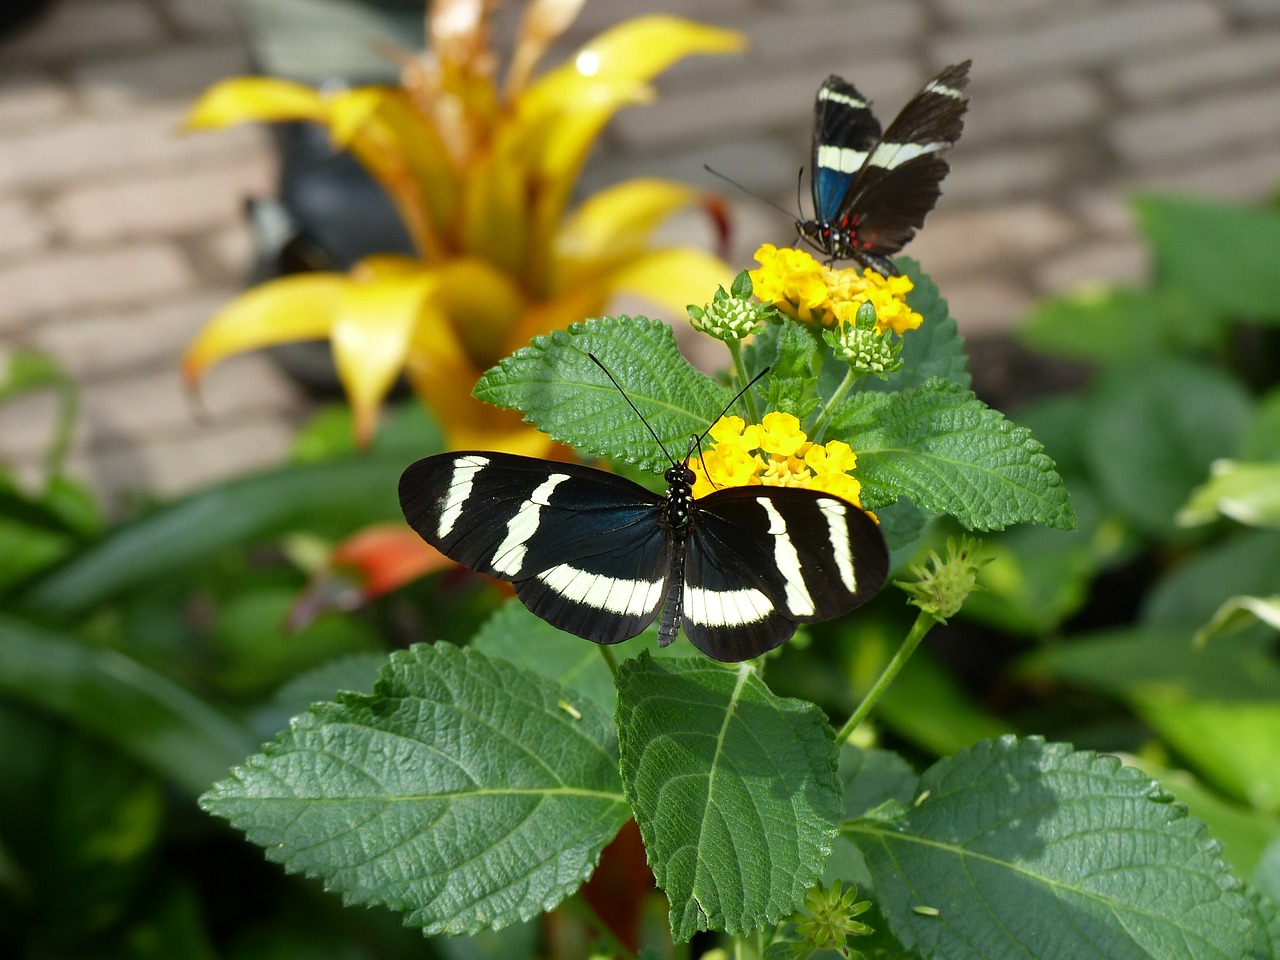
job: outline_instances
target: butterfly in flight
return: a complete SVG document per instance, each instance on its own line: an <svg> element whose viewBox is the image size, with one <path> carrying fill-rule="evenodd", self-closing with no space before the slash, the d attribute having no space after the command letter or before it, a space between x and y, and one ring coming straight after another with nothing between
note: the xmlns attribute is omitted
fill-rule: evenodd
<svg viewBox="0 0 1280 960"><path fill-rule="evenodd" d="M832 74L820 87L815 101L811 175L814 218L796 221L799 235L830 260L852 259L888 277L899 274L889 258L910 241L941 194L940 184L950 169L941 154L959 139L968 102L965 92L970 61L947 67L909 100L883 134L867 100L848 82Z"/></svg>
<svg viewBox="0 0 1280 960"><path fill-rule="evenodd" d="M662 647L673 642L681 625L696 647L718 661L735 662L758 656L788 640L799 624L834 618L864 603L882 587L888 573L888 552L878 524L862 509L832 494L798 487L746 486L722 488L698 499L691 492L696 477L688 462L700 438L693 438L683 463L671 459L663 497L623 477L589 467L495 452L467 451L433 455L409 465L399 483L400 502L409 525L428 543L467 568L513 583L517 596L529 610L557 628L598 643L613 644L638 635L662 613L658 634Z"/></svg>

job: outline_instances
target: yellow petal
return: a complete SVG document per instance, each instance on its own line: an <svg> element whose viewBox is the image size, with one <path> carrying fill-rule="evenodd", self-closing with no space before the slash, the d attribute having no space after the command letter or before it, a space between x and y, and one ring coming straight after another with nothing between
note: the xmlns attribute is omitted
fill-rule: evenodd
<svg viewBox="0 0 1280 960"><path fill-rule="evenodd" d="M526 307L526 300L515 280L486 261L472 258L456 258L435 269L438 283L431 300L446 319L465 356L480 370L487 369L511 352L510 337Z"/></svg>
<svg viewBox="0 0 1280 960"><path fill-rule="evenodd" d="M710 299L718 286L731 287L734 271L719 258L700 249L681 247L660 249L637 258L613 272L609 278L611 292L627 292L643 297L665 310L669 320L685 318L687 305L704 303Z"/></svg>
<svg viewBox="0 0 1280 960"><path fill-rule="evenodd" d="M362 282L352 281L346 285L333 321L330 338L338 374L352 408L357 442L363 445L372 437L380 404L406 362L410 343L424 304L434 285L434 278L428 270L411 276L393 274L374 277Z"/></svg>
<svg viewBox="0 0 1280 960"><path fill-rule="evenodd" d="M262 284L238 296L216 313L200 332L183 357L182 367L185 378L192 383L210 366L233 354L270 345L299 340L322 339L328 337L338 303L349 280L345 275L333 273L311 273L281 278Z"/></svg>
<svg viewBox="0 0 1280 960"><path fill-rule="evenodd" d="M556 235L555 244L556 265L553 289L560 290L646 251L653 230L674 212L697 201L701 195L699 191L686 185L658 179L633 179L599 191L582 203L568 218Z"/></svg>
<svg viewBox="0 0 1280 960"><path fill-rule="evenodd" d="M266 122L292 120L326 121L326 109L323 99L314 88L294 82L266 77L237 77L222 81L209 88L199 99L185 118L184 128L188 130L212 129L249 121Z"/></svg>
<svg viewBox="0 0 1280 960"><path fill-rule="evenodd" d="M575 58L550 73L543 79L553 81L556 74L572 71L608 79L647 81L685 57L696 54L717 54L738 52L745 49L747 41L743 34L668 15L655 14L633 18L606 30L582 48Z"/></svg>
<svg viewBox="0 0 1280 960"><path fill-rule="evenodd" d="M362 87L333 96L327 103L328 119L335 144L349 150L390 196L418 249L431 261L439 261L447 255L447 235L456 210L459 176L439 135L401 89L388 87Z"/></svg>

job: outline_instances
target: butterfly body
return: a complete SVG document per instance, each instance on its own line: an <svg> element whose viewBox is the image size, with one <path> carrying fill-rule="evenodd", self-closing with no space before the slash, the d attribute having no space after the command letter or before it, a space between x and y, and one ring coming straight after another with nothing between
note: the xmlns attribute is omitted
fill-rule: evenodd
<svg viewBox="0 0 1280 960"><path fill-rule="evenodd" d="M883 133L869 103L852 84L833 74L820 86L815 104L811 170L814 218L796 221L799 235L830 260L853 259L889 277L898 273L889 258L910 241L941 194L940 185L950 168L941 154L959 139L968 102L965 93L969 61L946 68L916 94Z"/></svg>
<svg viewBox="0 0 1280 960"><path fill-rule="evenodd" d="M699 499L692 496L693 473L685 460L666 471L667 491L662 497L629 480L588 467L491 452L472 451L437 455L412 464L401 477L400 498L408 522L427 542L466 567L513 583L518 598L534 613L558 628L599 643L616 643L639 634L660 615L659 643L671 644L681 626L695 646L716 659L735 662L757 656L789 639L799 623L830 619L856 607L876 593L887 575L888 554L876 522L858 507L831 494L806 489L756 486L725 488Z"/></svg>

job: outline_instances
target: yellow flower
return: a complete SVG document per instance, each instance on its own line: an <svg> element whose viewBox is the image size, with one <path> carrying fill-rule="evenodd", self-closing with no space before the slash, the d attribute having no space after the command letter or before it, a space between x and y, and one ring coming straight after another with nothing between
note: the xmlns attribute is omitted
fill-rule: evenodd
<svg viewBox="0 0 1280 960"><path fill-rule="evenodd" d="M869 300L877 311L877 331L891 330L900 335L919 326L924 318L908 306L905 298L914 286L907 276L885 277L869 268L860 271L854 268L835 269L822 264L805 251L763 244L754 255L761 266L750 272L755 295L761 302L774 306L793 319L826 327L853 323L859 306Z"/></svg>
<svg viewBox="0 0 1280 960"><path fill-rule="evenodd" d="M191 382L229 354L291 340L328 338L363 442L372 435L380 403L400 372L433 409L453 447L475 446L541 454L550 443L513 413L486 407L469 396L479 374L533 337L603 311L610 297L625 289L674 312L731 278L729 267L705 251L683 247L654 248L649 239L661 220L683 207L708 201L695 189L667 181L639 178L607 188L568 210L574 185L596 137L619 108L653 99L648 80L687 55L739 51L741 35L661 14L639 17L604 32L569 60L533 80L533 70L548 47L573 20L584 0L529 0L511 62L501 85L488 38L492 0L433 0L428 17L429 50L403 64L401 87L364 87L331 93L272 78L233 78L209 89L187 117L189 129L208 129L246 121L304 120L327 126L335 145L351 152L387 192L408 229L418 255L368 257L347 273L300 274L264 283L235 299L211 319L184 357L184 372Z"/></svg>
<svg viewBox="0 0 1280 960"><path fill-rule="evenodd" d="M707 433L716 445L688 463L695 474L694 495L700 498L725 487L758 485L801 487L829 492L861 507L860 482L849 473L856 467L856 456L847 443L836 440L823 445L810 442L794 415L772 411L763 417L761 423L748 425L737 416L722 417Z"/></svg>

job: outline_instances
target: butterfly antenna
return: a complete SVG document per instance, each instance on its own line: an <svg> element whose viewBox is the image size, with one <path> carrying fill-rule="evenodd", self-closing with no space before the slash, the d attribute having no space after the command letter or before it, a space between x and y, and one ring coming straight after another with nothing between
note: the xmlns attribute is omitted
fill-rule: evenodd
<svg viewBox="0 0 1280 960"><path fill-rule="evenodd" d="M703 165L704 170L716 177L736 187L740 190L771 207L785 214L789 217L793 217L792 213L774 202L749 189L737 181L715 170L708 165Z"/></svg>
<svg viewBox="0 0 1280 960"><path fill-rule="evenodd" d="M657 443L671 464L675 466L676 462L649 423L630 399L626 392L612 374L594 354L588 353L589 358L602 370L629 405Z"/></svg>

